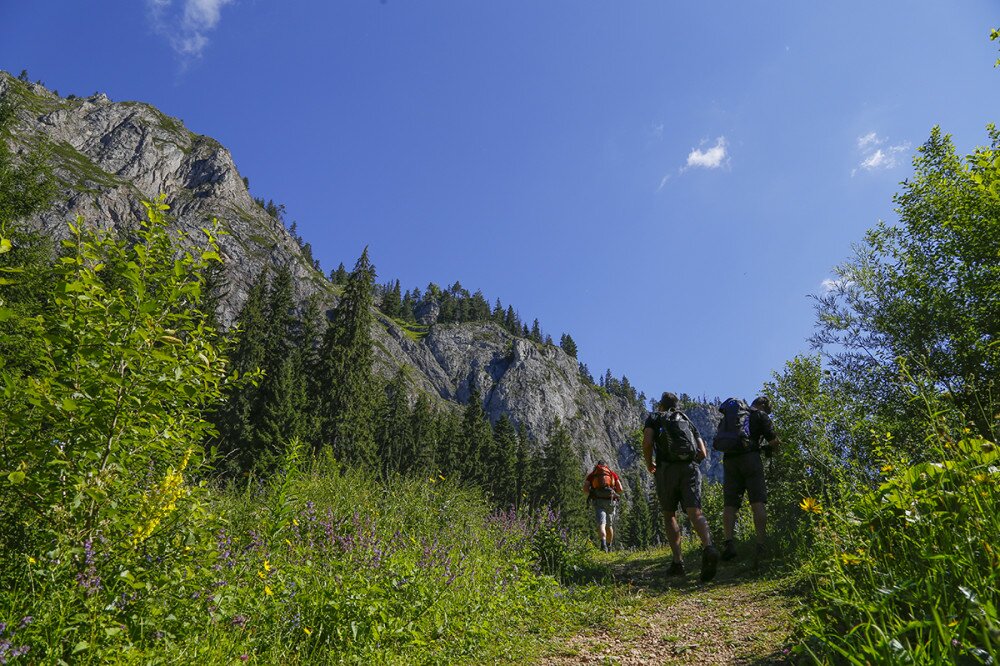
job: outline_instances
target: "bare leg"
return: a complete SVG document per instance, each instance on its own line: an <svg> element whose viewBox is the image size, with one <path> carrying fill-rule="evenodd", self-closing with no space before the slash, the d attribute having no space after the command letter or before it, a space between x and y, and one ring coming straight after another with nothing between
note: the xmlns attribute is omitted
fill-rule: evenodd
<svg viewBox="0 0 1000 666"><path fill-rule="evenodd" d="M701 540L703 546L706 547L712 544L711 536L707 522L700 508L688 508L687 513L693 527Z"/></svg>
<svg viewBox="0 0 1000 666"><path fill-rule="evenodd" d="M737 512L737 508L728 506L725 506L723 514L724 530L724 539L728 541L733 539L735 525Z"/></svg>
<svg viewBox="0 0 1000 666"><path fill-rule="evenodd" d="M607 538L606 533L606 529L607 529L605 524L601 524L598 529L599 535L600 540L602 544L606 542Z"/></svg>
<svg viewBox="0 0 1000 666"><path fill-rule="evenodd" d="M608 524L606 528L607 538L607 544L610 549L613 542L614 536L614 530L612 525Z"/></svg>
<svg viewBox="0 0 1000 666"><path fill-rule="evenodd" d="M675 562L682 562L681 545L681 541L680 530L674 512L668 512L664 511L664 518L668 540L673 556Z"/></svg>
<svg viewBox="0 0 1000 666"><path fill-rule="evenodd" d="M760 501L759 503L752 503L751 506L756 533L757 543L762 544L766 543L766 505Z"/></svg>

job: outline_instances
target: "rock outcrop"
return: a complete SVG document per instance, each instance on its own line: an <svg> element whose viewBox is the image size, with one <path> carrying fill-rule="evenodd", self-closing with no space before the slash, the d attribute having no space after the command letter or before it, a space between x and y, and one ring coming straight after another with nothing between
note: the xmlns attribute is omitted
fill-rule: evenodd
<svg viewBox="0 0 1000 666"><path fill-rule="evenodd" d="M229 285L218 316L224 325L232 323L244 302L250 285L266 267L289 266L299 300L317 292L329 308L336 305L336 290L303 255L298 243L282 225L253 200L228 151L215 140L189 132L181 122L144 103L112 101L102 94L86 98L62 98L37 84L24 83L0 71L0 98L16 98L18 113L11 140L16 146L47 149L61 188L53 207L28 223L57 238L68 235L66 221L80 215L90 223L128 234L143 216L140 201L165 194L173 225L196 239L215 217L227 232L219 241ZM439 309L429 302L421 313L421 325L409 328L379 313L375 333L378 371L388 378L402 365L410 365L413 386L453 406L464 404L473 389L478 391L492 420L505 413L541 444L556 418L568 425L579 450L583 467L590 467L598 457L613 460L623 468L638 462L636 437L645 416L641 407L581 380L576 360L557 347L513 336L493 323L436 325ZM714 425L697 422L705 435Z"/></svg>

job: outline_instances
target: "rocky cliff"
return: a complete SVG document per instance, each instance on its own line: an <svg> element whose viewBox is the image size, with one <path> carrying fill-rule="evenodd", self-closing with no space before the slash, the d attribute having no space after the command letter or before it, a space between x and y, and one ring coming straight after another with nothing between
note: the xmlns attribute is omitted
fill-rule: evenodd
<svg viewBox="0 0 1000 666"><path fill-rule="evenodd" d="M0 97L16 100L18 113L10 140L17 146L47 149L61 188L52 208L28 223L58 238L67 235L66 221L80 214L90 223L128 233L143 215L140 201L165 194L174 225L194 237L216 217L228 233L219 239L229 284L219 315L224 325L232 322L245 300L249 286L266 266L291 267L299 299L318 292L330 308L336 304L336 290L303 256L298 244L281 224L254 202L228 151L215 140L186 131L181 122L144 103L112 101L102 94L86 98L63 98L36 84L22 82L0 71ZM389 377L402 365L409 365L414 386L452 405L465 403L472 388L477 389L492 420L505 413L541 443L556 417L566 423L575 436L584 468L603 457L625 468L637 462L635 437L645 417L640 407L580 380L576 360L559 348L516 337L490 323L409 327L379 314L375 331L379 372ZM431 312L425 324L435 320Z"/></svg>

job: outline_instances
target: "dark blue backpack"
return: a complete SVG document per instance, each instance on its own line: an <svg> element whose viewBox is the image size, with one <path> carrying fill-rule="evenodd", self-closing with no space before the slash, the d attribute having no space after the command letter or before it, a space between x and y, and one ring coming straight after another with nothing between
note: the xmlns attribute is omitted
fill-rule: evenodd
<svg viewBox="0 0 1000 666"><path fill-rule="evenodd" d="M744 400L736 398L729 398L719 406L719 410L722 415L716 435L713 442L713 449L722 452L744 452L749 450L751 441L750 434L750 407Z"/></svg>

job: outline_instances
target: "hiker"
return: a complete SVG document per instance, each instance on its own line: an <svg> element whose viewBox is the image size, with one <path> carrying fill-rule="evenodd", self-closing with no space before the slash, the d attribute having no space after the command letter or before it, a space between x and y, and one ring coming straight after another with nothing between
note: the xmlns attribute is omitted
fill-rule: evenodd
<svg viewBox="0 0 1000 666"><path fill-rule="evenodd" d="M748 407L744 401L732 398L724 402L719 409L723 415L712 447L723 452L724 538L722 559L728 561L737 557L733 539L736 516L744 494L748 495L756 533L755 562L759 562L766 554L766 509L767 493L761 452L769 457L774 447L780 446L781 442L776 435L769 415L773 409L768 397L759 396Z"/></svg>
<svg viewBox="0 0 1000 666"><path fill-rule="evenodd" d="M602 551L611 551L614 537L614 522L617 512L617 503L623 488L619 476L607 466L604 460L599 460L594 468L586 478L583 489L588 498L588 503L593 502L595 514Z"/></svg>
<svg viewBox="0 0 1000 666"><path fill-rule="evenodd" d="M695 425L678 407L678 396L671 392L663 392L656 410L645 419L643 434L643 453L647 469L654 475L657 494L663 515L669 543L673 556L668 575L684 575L684 566L681 549L681 534L675 514L678 504L685 510L703 546L701 580L709 582L715 575L720 554L713 544L707 522L701 510L701 472L699 463L707 457L707 449ZM654 448L656 453L655 462L653 458Z"/></svg>

